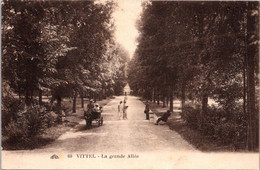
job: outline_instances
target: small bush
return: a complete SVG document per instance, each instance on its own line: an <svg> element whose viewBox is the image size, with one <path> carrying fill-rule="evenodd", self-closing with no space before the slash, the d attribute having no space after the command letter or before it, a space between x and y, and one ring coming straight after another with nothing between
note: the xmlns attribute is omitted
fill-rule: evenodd
<svg viewBox="0 0 260 170"><path fill-rule="evenodd" d="M43 115L43 119L47 126L48 127L50 127L54 125L57 118L57 114L52 111L51 112L47 112L47 113Z"/></svg>
<svg viewBox="0 0 260 170"><path fill-rule="evenodd" d="M5 126L5 130L7 133L8 139L10 142L11 143L16 143L20 141L21 142L22 142L27 140L27 122L23 121L19 122L13 120L12 119L6 127Z"/></svg>
<svg viewBox="0 0 260 170"><path fill-rule="evenodd" d="M198 108L193 108L192 106L186 105L184 108L183 112L182 113L182 118L186 121L187 125L191 127L192 128L198 128L198 118L200 111L201 110L197 107Z"/></svg>
<svg viewBox="0 0 260 170"><path fill-rule="evenodd" d="M230 122L228 122L220 124L215 127L215 135L219 141L223 144L226 144L235 143L236 135L237 135L236 131L237 127L236 124L234 124Z"/></svg>
<svg viewBox="0 0 260 170"><path fill-rule="evenodd" d="M202 116L199 127L200 127L200 131L205 135L213 137L213 138L216 137L215 134L215 130L216 126L218 126L222 116L222 111L215 107L210 107L207 109L207 113L203 115Z"/></svg>
<svg viewBox="0 0 260 170"><path fill-rule="evenodd" d="M63 112L64 110L65 114L66 114L70 113L72 110L72 106L67 104L62 103L61 108Z"/></svg>
<svg viewBox="0 0 260 170"><path fill-rule="evenodd" d="M42 133L47 127L45 117L45 113L43 109L37 106L35 107L30 107L26 113L24 114L27 124L27 129L28 137L30 138L36 136L38 134Z"/></svg>
<svg viewBox="0 0 260 170"><path fill-rule="evenodd" d="M2 122L2 129L6 129L5 128L11 121L12 120L16 120L17 118L17 113L24 108L23 107L22 103L18 100L20 99L16 99L11 96L3 96L2 99L2 106L1 110Z"/></svg>
<svg viewBox="0 0 260 170"><path fill-rule="evenodd" d="M247 133L247 119L246 115L244 115L243 111L242 106L238 105L233 107L233 112L232 116L228 116L225 114L232 114L223 111L223 117L218 121L218 125L217 123L215 129L215 134L214 134L219 141L221 141L222 144L233 144L235 148L242 148L246 145L245 144Z"/></svg>
<svg viewBox="0 0 260 170"><path fill-rule="evenodd" d="M50 127L54 123L54 119L55 119L50 113L46 113L46 111L44 107L36 106L31 106L25 110L17 113L17 119L15 120L12 119L8 124L6 128L5 129L5 134L8 138L11 141L15 143L16 142L25 142L33 138L38 135L42 134L45 130L46 128Z"/></svg>
<svg viewBox="0 0 260 170"><path fill-rule="evenodd" d="M222 145L231 145L236 149L245 147L244 143L246 139L247 129L247 121L246 116L243 112L242 106L237 104L233 106L231 111L222 109L224 108L209 107L206 114L200 116L201 109L198 107L195 108L190 106L185 106L183 113L183 118L186 122L188 126L194 129L198 128L201 133L206 136L217 141Z"/></svg>

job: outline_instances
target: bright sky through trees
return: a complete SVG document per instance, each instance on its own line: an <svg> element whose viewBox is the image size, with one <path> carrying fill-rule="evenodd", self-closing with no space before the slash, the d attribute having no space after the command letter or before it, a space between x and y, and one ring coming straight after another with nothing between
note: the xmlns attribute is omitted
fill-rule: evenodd
<svg viewBox="0 0 260 170"><path fill-rule="evenodd" d="M138 36L138 31L136 27L136 22L138 19L142 10L141 4L143 0L118 0L118 6L115 11L113 15L115 22L116 29L115 34L116 40L129 52L130 56L131 57L132 57L137 45L136 40Z"/></svg>

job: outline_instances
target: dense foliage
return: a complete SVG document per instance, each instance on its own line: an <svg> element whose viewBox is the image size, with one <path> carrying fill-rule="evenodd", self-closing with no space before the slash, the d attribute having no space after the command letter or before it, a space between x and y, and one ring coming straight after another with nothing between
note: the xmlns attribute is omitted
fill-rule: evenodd
<svg viewBox="0 0 260 170"><path fill-rule="evenodd" d="M258 117L256 89L258 82L258 64L259 18L259 2L161 2L151 1L143 4L143 13L138 24L138 28L140 32L138 47L134 57L129 64L129 84L134 93L158 102L163 101L163 103L170 101L170 110L173 110L173 98L177 97L181 99L184 119L195 128L199 128L203 132L208 132L213 135L210 131L216 131L218 137L223 141L234 128L241 134L233 134L238 136L231 138L245 143L249 150L254 150L258 144ZM184 107L186 103L188 98L201 106L192 111L194 115L184 113L190 113L190 109ZM208 100L210 98L217 102L218 107L217 111L209 107ZM217 133L220 128L222 132Z"/></svg>
<svg viewBox="0 0 260 170"><path fill-rule="evenodd" d="M10 132L16 133L13 129L20 126L17 116L23 110L27 116L23 116L25 128L29 127L30 120L43 120L39 112L35 110L38 104L43 108L42 96L51 96L51 103L46 105L51 105L55 110L58 115L58 121L61 121L62 109L61 102L63 98L73 98L73 111L76 112L76 100L77 96L81 96L83 102L83 97L98 99L102 99L108 96L121 94L126 83L125 68L128 58L128 54L120 45L115 42L113 21L111 19L115 5L113 2L99 3L92 1L2 1L2 89L2 113L4 120L3 126ZM34 136L38 131L36 132L28 132L28 135ZM42 124L37 124L35 128L42 129ZM27 130L20 129L17 134L21 131L27 132Z"/></svg>

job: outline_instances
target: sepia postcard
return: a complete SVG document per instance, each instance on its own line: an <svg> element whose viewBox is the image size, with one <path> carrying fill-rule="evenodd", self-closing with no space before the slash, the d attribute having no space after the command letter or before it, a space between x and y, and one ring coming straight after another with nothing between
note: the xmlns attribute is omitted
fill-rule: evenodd
<svg viewBox="0 0 260 170"><path fill-rule="evenodd" d="M1 169L8 169L259 169L259 1L163 1L141 0L16 0L2 0L1 7Z"/></svg>

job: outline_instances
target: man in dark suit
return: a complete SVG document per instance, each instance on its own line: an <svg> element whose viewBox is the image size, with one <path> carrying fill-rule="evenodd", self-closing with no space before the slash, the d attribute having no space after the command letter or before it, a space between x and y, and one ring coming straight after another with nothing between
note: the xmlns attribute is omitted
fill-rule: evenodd
<svg viewBox="0 0 260 170"><path fill-rule="evenodd" d="M146 115L146 120L149 120L149 112L150 110L148 101L146 101L145 109L144 112Z"/></svg>
<svg viewBox="0 0 260 170"><path fill-rule="evenodd" d="M157 126L160 121L168 122L167 121L168 119L171 114L170 110L166 110L168 111L162 115L164 116L159 117L159 118L156 123Z"/></svg>
<svg viewBox="0 0 260 170"><path fill-rule="evenodd" d="M92 124L92 114L94 107L93 100L90 100L88 106L87 104L87 108L84 108L84 117L86 121L86 128L90 128Z"/></svg>

